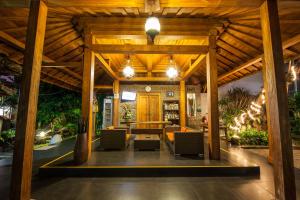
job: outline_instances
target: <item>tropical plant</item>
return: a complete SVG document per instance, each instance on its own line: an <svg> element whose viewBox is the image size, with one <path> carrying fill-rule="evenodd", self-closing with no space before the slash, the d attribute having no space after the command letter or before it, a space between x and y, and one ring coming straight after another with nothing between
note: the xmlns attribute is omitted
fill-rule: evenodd
<svg viewBox="0 0 300 200"><path fill-rule="evenodd" d="M60 88L47 84L41 84L40 91L38 108L37 119L38 124L39 128L50 126L53 132L60 129L65 128L70 131L71 134L75 134L77 127L77 122L80 117L81 113L81 98L80 94Z"/></svg>
<svg viewBox="0 0 300 200"><path fill-rule="evenodd" d="M257 98L256 96L251 94L247 89L241 88L236 87L229 90L225 95L219 102L220 117L223 122L227 126L231 126L234 122L234 118L238 116L244 112L249 106L251 102Z"/></svg>
<svg viewBox="0 0 300 200"><path fill-rule="evenodd" d="M248 128L250 129L246 129L242 131L241 131L239 135L240 139L239 141L241 145L268 145L268 135L266 131L258 131L257 129L253 128Z"/></svg>
<svg viewBox="0 0 300 200"><path fill-rule="evenodd" d="M298 135L300 135L300 92L298 92L289 97L289 117L291 130L291 134L295 136Z"/></svg>

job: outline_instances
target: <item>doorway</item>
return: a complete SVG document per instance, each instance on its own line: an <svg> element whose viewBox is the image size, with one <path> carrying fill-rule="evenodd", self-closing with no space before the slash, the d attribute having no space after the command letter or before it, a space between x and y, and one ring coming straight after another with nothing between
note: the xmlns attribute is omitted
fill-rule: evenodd
<svg viewBox="0 0 300 200"><path fill-rule="evenodd" d="M138 93L137 98L137 121L140 122L159 121L161 121L161 102L160 93ZM140 128L159 128L159 125L143 124L138 124L137 127Z"/></svg>

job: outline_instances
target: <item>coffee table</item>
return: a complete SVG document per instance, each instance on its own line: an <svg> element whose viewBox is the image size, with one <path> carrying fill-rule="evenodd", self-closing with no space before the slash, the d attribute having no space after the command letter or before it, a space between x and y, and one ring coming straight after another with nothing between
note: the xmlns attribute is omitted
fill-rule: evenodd
<svg viewBox="0 0 300 200"><path fill-rule="evenodd" d="M160 137L158 135L152 134L137 134L134 140L134 149L143 150L153 150L160 149Z"/></svg>

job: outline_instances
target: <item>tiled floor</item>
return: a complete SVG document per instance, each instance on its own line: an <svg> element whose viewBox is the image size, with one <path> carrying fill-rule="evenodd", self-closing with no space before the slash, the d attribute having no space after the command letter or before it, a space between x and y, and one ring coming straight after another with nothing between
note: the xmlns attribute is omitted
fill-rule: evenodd
<svg viewBox="0 0 300 200"><path fill-rule="evenodd" d="M208 200L212 199L221 200L236 200L240 199L251 200L263 200L274 199L273 195L274 193L272 167L267 162L264 156L239 148L235 149L231 147L230 151L237 159L246 160L257 164L261 166L261 177L258 179L239 177L232 178L226 177L213 177L181 178L113 178L50 178L44 179L34 176L32 190L32 198L40 200L62 200L66 199L79 200L83 199L86 200L94 199L109 200L191 200L198 200L202 199ZM10 171L10 167L0 167L0 200L8 199ZM49 151L46 156L36 155L35 167L40 165L47 160L51 159L55 153L53 149L52 155ZM298 198L300 200L300 170L295 168ZM66 153L68 150L64 145L63 149Z"/></svg>
<svg viewBox="0 0 300 200"><path fill-rule="evenodd" d="M227 144L224 142L222 142L221 161L208 160L208 147L209 146L205 145L205 153L204 157L194 156L174 156L174 154L170 152L170 150L166 143L161 141L161 145L160 150L152 151L142 151L134 150L132 141L127 149L122 151L117 150L109 151L98 150L99 145L99 141L95 141L93 147L94 145L94 150L89 161L83 165L88 166L247 166L254 165L249 162L246 163L236 158L239 156L233 155L229 156ZM73 165L73 155L71 154L53 163L49 166L68 166ZM232 158L229 161L228 157Z"/></svg>

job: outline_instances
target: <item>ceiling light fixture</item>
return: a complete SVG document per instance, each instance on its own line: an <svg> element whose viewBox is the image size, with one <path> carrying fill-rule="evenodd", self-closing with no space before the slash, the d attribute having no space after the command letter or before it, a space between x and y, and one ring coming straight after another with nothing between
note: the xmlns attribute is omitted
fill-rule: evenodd
<svg viewBox="0 0 300 200"><path fill-rule="evenodd" d="M166 74L170 79L174 79L177 78L178 74L178 70L177 70L174 62L172 58L170 60L169 66L166 72Z"/></svg>
<svg viewBox="0 0 300 200"><path fill-rule="evenodd" d="M154 43L154 40L155 36L159 34L160 30L160 23L158 18L151 16L153 17L148 17L145 24L145 30L152 43Z"/></svg>
<svg viewBox="0 0 300 200"><path fill-rule="evenodd" d="M123 75L127 78L131 78L133 77L135 73L133 67L132 69L131 62L129 56L128 57L126 61L125 67L123 69Z"/></svg>

